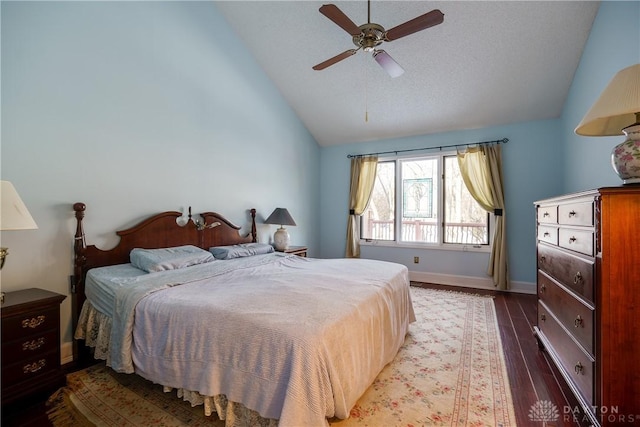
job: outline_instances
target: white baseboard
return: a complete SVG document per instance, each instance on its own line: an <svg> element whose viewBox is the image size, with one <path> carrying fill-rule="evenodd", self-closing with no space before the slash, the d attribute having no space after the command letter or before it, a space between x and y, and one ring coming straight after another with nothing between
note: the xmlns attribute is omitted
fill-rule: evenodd
<svg viewBox="0 0 640 427"><path fill-rule="evenodd" d="M67 342L66 342L61 345L61 364L63 365L67 363L73 362L73 343Z"/></svg>
<svg viewBox="0 0 640 427"><path fill-rule="evenodd" d="M410 271L409 276L410 280L415 281L438 284L488 290L496 290L491 277L475 277L423 272ZM515 281L511 281L509 292L529 294L536 295L536 284L527 282Z"/></svg>

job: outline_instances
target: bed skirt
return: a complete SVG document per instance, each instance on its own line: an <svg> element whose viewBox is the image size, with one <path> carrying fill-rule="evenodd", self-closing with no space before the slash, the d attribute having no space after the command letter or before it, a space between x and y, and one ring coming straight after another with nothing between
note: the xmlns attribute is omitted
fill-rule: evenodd
<svg viewBox="0 0 640 427"><path fill-rule="evenodd" d="M205 396L196 391L181 389L177 389L177 397L189 402L192 406L203 405L205 415L210 416L215 412L221 420L225 421L225 427L257 426L264 427L274 427L278 426L278 420L263 418L257 412L246 407L240 403L227 400L226 395ZM84 340L86 345L94 349L94 358L105 361L107 366L110 366L110 350L109 346L111 333L112 321L110 317L97 310L89 301L85 301L82 308L74 338ZM173 388L162 385L165 392L173 392Z"/></svg>

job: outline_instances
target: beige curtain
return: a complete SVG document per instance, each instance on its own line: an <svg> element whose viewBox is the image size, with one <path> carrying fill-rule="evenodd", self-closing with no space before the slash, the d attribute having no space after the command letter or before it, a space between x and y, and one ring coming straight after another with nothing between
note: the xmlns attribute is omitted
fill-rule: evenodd
<svg viewBox="0 0 640 427"><path fill-rule="evenodd" d="M466 186L473 197L484 209L495 214L495 228L487 274L492 276L495 286L499 289L509 289L508 258L506 232L505 209L502 172L501 145L482 145L478 147L470 148L463 152L458 151L458 160L462 176Z"/></svg>
<svg viewBox="0 0 640 427"><path fill-rule="evenodd" d="M355 157L351 159L351 172L350 189L349 216L347 230L346 257L351 258L360 258L360 246L359 242L360 236L360 217L368 206L375 181L377 168L377 156L368 156L366 157Z"/></svg>

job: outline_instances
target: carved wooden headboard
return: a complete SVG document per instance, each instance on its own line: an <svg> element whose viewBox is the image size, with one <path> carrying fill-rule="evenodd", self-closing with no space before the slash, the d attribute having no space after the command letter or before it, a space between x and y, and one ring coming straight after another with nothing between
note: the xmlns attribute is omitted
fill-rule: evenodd
<svg viewBox="0 0 640 427"><path fill-rule="evenodd" d="M184 215L180 212L172 211L160 213L142 221L130 229L115 232L120 238L119 243L113 248L109 250L102 250L94 245L87 246L82 222L85 214L86 207L85 203L75 203L73 207L77 223L76 227L74 247L74 274L72 278L72 311L73 331L75 332L82 305L86 299L85 292L85 280L87 271L93 268L112 265L128 263L131 250L135 248L155 249L187 245L194 245L206 250L213 246L218 246L252 242L257 242L255 217L256 209L250 209L251 223L251 233L246 236L241 236L239 232L241 227L235 225L219 214L214 212L207 212L200 214L202 219L196 221L192 216L189 208L188 222L182 226L176 221ZM77 359L78 349L74 343L74 359Z"/></svg>

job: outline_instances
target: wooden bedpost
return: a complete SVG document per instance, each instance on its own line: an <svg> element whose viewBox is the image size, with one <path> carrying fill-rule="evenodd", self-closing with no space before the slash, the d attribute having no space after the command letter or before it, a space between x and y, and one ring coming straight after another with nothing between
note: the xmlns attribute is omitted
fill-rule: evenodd
<svg viewBox="0 0 640 427"><path fill-rule="evenodd" d="M252 219L252 225L251 230L252 242L257 242L257 232L255 219L256 217L256 208L251 208L250 212Z"/></svg>
<svg viewBox="0 0 640 427"><path fill-rule="evenodd" d="M84 278L86 258L85 253L86 245L82 222L86 206L84 203L78 202L73 205L76 221L77 221L74 239L74 274L71 278L72 308L72 337L77 327L81 309L85 299L84 282ZM73 341L73 358L76 363L80 362L80 359L84 357L86 347L82 346L82 350L75 338Z"/></svg>

